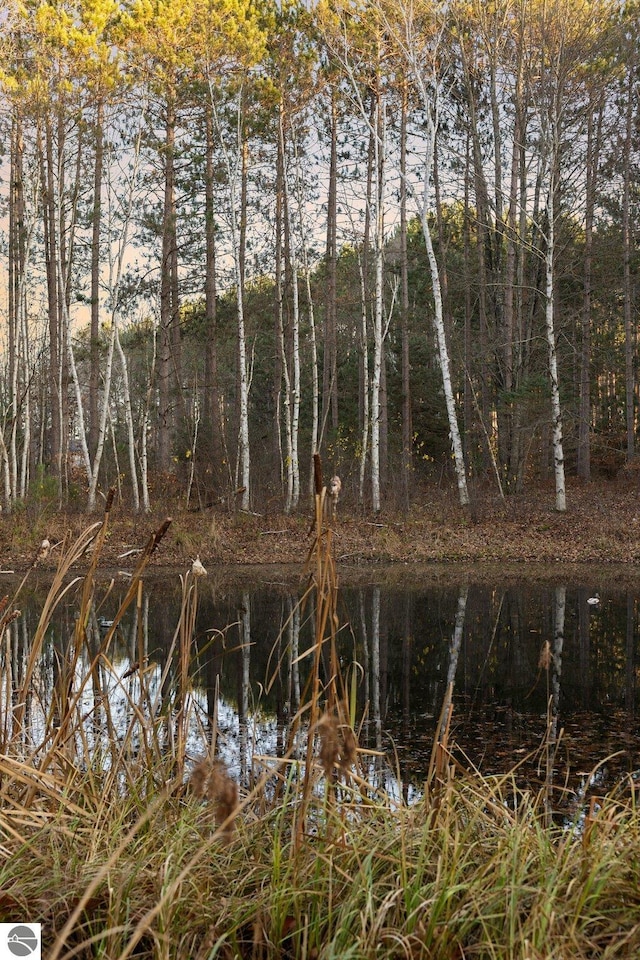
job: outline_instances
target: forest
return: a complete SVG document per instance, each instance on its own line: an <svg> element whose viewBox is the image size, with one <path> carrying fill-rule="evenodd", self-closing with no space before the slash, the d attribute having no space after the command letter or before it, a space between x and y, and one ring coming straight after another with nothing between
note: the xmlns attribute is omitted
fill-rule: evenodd
<svg viewBox="0 0 640 960"><path fill-rule="evenodd" d="M637 351L640 130L638 4L593 0L322 0L4 0L0 13L0 451L2 508L7 514L38 496L93 512L109 487L136 513L169 496L196 507L294 512L313 487L313 453L320 453L328 477L337 472L352 502L376 513L386 507L407 510L427 483L449 483L465 508L477 481L504 498L544 479L553 481L555 510L567 509L566 477L614 477L634 470L638 408Z"/></svg>

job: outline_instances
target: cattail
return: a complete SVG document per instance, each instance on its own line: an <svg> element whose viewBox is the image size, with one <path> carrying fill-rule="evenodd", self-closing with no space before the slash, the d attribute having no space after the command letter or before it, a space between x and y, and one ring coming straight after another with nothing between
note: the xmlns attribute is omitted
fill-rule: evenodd
<svg viewBox="0 0 640 960"><path fill-rule="evenodd" d="M336 716L332 714L324 714L319 720L317 726L320 742L319 759L327 777L331 776L335 765L345 774L355 762L357 757L357 742L354 732L348 724L340 724Z"/></svg>
<svg viewBox="0 0 640 960"><path fill-rule="evenodd" d="M47 558L49 554L51 549L51 545L49 540L45 538L42 542L40 546L36 555L35 562L36 563L43 561Z"/></svg>
<svg viewBox="0 0 640 960"><path fill-rule="evenodd" d="M320 739L320 745L319 758L327 777L331 776L335 765L338 761L340 756L339 733L338 723L335 717L325 713L318 721L317 728Z"/></svg>
<svg viewBox="0 0 640 960"><path fill-rule="evenodd" d="M16 609L7 609L2 611L1 610L0 623L0 635L8 625L21 616L21 611Z"/></svg>
<svg viewBox="0 0 640 960"><path fill-rule="evenodd" d="M357 756L357 748L358 750L357 740L354 732L350 726L344 724L341 726L342 742L341 756L339 763L341 770L345 772L356 763Z"/></svg>
<svg viewBox="0 0 640 960"><path fill-rule="evenodd" d="M543 645L539 656L538 667L541 670L548 670L551 664L552 658L550 643L547 639Z"/></svg>
<svg viewBox="0 0 640 960"><path fill-rule="evenodd" d="M189 782L190 791L200 799L208 801L214 806L217 824L223 824L234 812L238 806L238 791L237 784L228 774L222 763L205 758L194 767ZM225 827L222 833L224 839L229 840L234 830L234 820L231 820Z"/></svg>
<svg viewBox="0 0 640 960"><path fill-rule="evenodd" d="M339 476L334 475L327 484L327 493L330 499L332 516L335 520L338 500L341 492L341 481Z"/></svg>

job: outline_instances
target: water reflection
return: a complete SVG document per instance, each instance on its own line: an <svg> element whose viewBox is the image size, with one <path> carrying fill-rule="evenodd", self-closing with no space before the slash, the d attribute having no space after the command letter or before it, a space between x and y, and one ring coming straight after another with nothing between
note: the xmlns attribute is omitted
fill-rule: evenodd
<svg viewBox="0 0 640 960"><path fill-rule="evenodd" d="M489 774L504 771L537 750L536 758L521 766L527 782L549 792L549 803L557 806L565 781L576 790L592 768L606 760L598 775L603 785L639 766L640 735L635 712L638 678L638 602L640 586L599 585L600 604L589 605L593 584L549 581L541 583L486 583L470 578L461 584L433 582L350 583L343 573L338 606L341 670L356 692L361 743L371 750L369 774L386 782L397 771L406 799L416 795L426 777L434 738L448 727L456 758ZM269 581L263 572L249 584L201 579L188 667L196 695L182 735L195 756L209 742L246 785L256 776L255 755L283 756L287 722L297 711L308 674L314 622L311 601L300 607L303 582ZM117 697L126 684L135 684L137 671L146 670L149 711L158 710L174 681L180 686L179 661L169 659L184 600L178 575L170 578L148 578L126 620L119 625L110 657L117 683L98 660L83 694L83 708L98 730L104 696ZM34 696L23 705L25 724L34 741L48 709L63 712L79 666L66 655L78 607L77 598L71 590L51 619L43 654L33 676ZM4 642L2 735L6 742L11 726L10 696L21 688L44 596L35 589L16 620L8 625ZM114 584L92 613L88 627L90 650L95 651L128 586ZM124 718L131 701L124 696L110 716ZM105 734L118 738L117 728Z"/></svg>

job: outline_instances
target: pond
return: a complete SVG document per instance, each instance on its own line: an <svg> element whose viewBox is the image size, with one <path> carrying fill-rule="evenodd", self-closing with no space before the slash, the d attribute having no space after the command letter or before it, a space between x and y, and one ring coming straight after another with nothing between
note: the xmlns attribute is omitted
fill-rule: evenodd
<svg viewBox="0 0 640 960"><path fill-rule="evenodd" d="M568 568L408 567L341 569L337 613L337 638L342 673L355 696L360 746L367 748L368 775L409 800L419 796L427 772L444 699L451 683L453 707L449 735L452 761L493 775L518 767L518 776L534 788L544 781L540 746L551 743L553 775L566 802L584 788L603 790L640 768L640 731L637 718L640 611L640 578L626 568ZM303 697L311 658L304 655L313 643L313 601L299 605L307 581L289 568L261 567L244 571L214 570L198 581L197 611L188 655L192 706L188 735L188 753L197 758L215 736L215 750L239 780L250 782L258 756L283 756L288 724ZM176 668L170 657L183 599L179 572L146 575L138 598L118 625L109 652L109 671L83 689L83 708L88 718L96 712L98 696L111 698L115 737L127 714L140 662L149 686L160 700ZM79 582L68 590L51 617L31 687L25 748L35 746L61 675L70 691L83 663L69 664L69 645L79 607ZM7 626L2 655L4 740L12 733L7 690L20 691L48 584L34 583L20 593L20 614ZM100 581L89 625L97 649L129 587L125 574ZM9 595L13 585L7 580L0 589Z"/></svg>

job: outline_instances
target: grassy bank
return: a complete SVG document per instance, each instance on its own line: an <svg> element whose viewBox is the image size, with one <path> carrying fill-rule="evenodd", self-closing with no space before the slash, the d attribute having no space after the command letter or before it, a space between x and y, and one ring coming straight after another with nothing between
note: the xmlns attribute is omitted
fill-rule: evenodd
<svg viewBox="0 0 640 960"><path fill-rule="evenodd" d="M488 779L454 764L449 748L450 697L445 702L422 795L410 806L367 781L368 759L358 745L354 696L335 655L338 530L329 520L319 479L312 530L299 544L309 584L301 604L314 615L313 645L301 654L309 674L300 709L292 721L280 757L257 757L250 776L238 784L217 759L215 723L203 730L197 753L186 733L195 719L188 670L201 570L188 563L182 575L182 610L170 659L158 683L142 655L123 675L113 669L109 650L120 618L141 600L144 574L172 530L163 521L141 546L122 607L98 642L89 628L99 592L97 573L109 539L110 513L60 548L50 593L28 655L20 665L11 653L20 592L5 601L1 620L3 713L0 734L0 921L42 921L47 958L275 958L479 958L525 960L577 960L636 957L640 951L640 819L634 780L621 781L613 795L594 797L575 808L573 822L554 822L547 787L535 795L519 788L517 774ZM50 612L65 597L70 576L83 567L78 614L71 643L55 667L49 698L40 698L42 658ZM555 745L551 723L539 757L551 780ZM108 692L117 688L127 701L123 717L114 713ZM51 559L45 547L33 557L26 578ZM320 667L321 653L330 667L326 681Z"/></svg>
<svg viewBox="0 0 640 960"><path fill-rule="evenodd" d="M568 481L566 514L555 513L553 489L548 485L530 486L526 493L501 500L492 487L475 489L473 512L460 509L454 489L426 486L407 513L385 507L377 516L357 506L354 490L347 488L340 502L334 530L335 557L343 568L384 563L518 563L532 568L538 564L618 563L640 571L640 489L628 481L601 481L588 484ZM155 504L152 515L131 516L126 502L114 505L102 553L102 563L112 568L131 565L131 550L138 548L151 529L169 515L173 521L168 533L150 561L151 568L181 565L199 554L205 565L302 564L308 548L309 531L313 526L313 504L304 502L295 514L228 512L220 507L188 510L183 501L173 500ZM78 537L90 519L80 509L59 511L55 501L42 501L17 508L12 516L0 515L0 569L26 570L32 560L34 544L47 537L55 545L71 534ZM53 572L60 556L54 551L43 566Z"/></svg>
<svg viewBox="0 0 640 960"><path fill-rule="evenodd" d="M636 957L640 949L639 820L635 805L622 797L605 799L580 837L547 829L535 798L519 796L514 810L511 784L469 779L446 780L429 800L410 809L395 808L381 797L364 804L361 793L333 788L307 808L308 829L298 837L299 796L296 788L285 786L279 805L267 800L258 788L236 807L233 834L213 828L207 803L158 786L166 770L157 769L129 783L126 797L96 790L95 778L69 780L37 778L21 765L23 791L30 783L36 795L29 806L16 794L2 816L4 864L1 876L0 913L3 919L41 919L45 925L46 957L290 957L553 958ZM16 765L3 760L3 780Z"/></svg>

